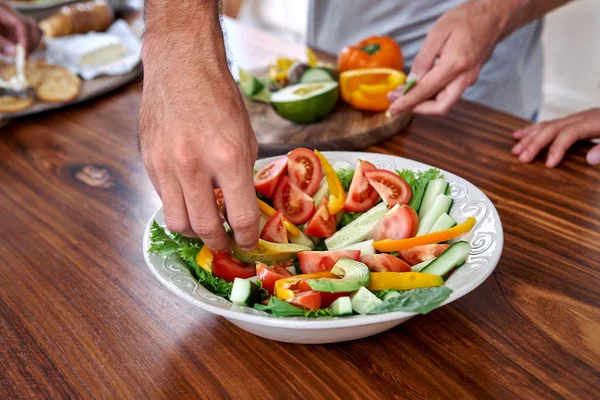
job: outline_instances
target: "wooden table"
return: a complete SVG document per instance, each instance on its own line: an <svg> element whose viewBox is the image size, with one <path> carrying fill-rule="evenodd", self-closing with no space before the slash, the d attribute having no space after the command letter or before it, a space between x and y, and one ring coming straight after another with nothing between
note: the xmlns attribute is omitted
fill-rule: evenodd
<svg viewBox="0 0 600 400"><path fill-rule="evenodd" d="M169 292L147 271L141 250L142 233L147 220L160 203L147 178L138 154L135 132L141 85L135 83L115 94L58 112L16 122L0 131L0 398L261 398L500 398L598 398L600 385L600 169L587 166L583 158L589 144L577 144L557 170L548 170L541 161L523 166L510 154L512 131L524 125L526 121L463 101L443 120L416 116L409 128L390 140L365 150L399 155L438 166L464 177L485 191L500 212L506 235L504 253L495 273L477 290L443 309L415 318L386 333L367 339L334 345L306 346L276 343L251 336L222 319L191 306ZM272 36L229 23L230 48L240 61L258 64L276 54L303 55L302 47L283 42Z"/></svg>

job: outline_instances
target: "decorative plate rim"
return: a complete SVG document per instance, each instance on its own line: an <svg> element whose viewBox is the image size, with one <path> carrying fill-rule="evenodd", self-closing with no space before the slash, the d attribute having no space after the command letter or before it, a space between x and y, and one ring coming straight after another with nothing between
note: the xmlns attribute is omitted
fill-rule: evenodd
<svg viewBox="0 0 600 400"><path fill-rule="evenodd" d="M156 278L172 292L181 298L204 310L230 319L263 326L302 329L320 329L352 327L375 324L411 318L419 313L400 312L402 311L373 315L360 315L322 319L295 317L276 317L258 310L231 304L228 300L211 293L194 279L183 262L177 258L161 259L155 255L151 255L147 252L150 243L149 234L152 222L163 211L161 206L153 214L145 228L143 240L143 251L146 264ZM475 227L464 240L468 240L474 246L466 264L459 268L448 281L448 285L454 290L451 296L437 308L442 307L455 301L479 287L491 274L499 262L503 250L504 238L502 225L498 212L489 198L477 187L459 176L440 169L453 187L452 194L464 215L482 213ZM367 158L373 162L384 163L392 159L402 164L418 164L413 169L426 169L435 167L420 162L397 156L377 153L326 151L322 153L329 159ZM457 287L451 287L469 277L456 275L462 268L472 269L461 275L467 275L480 268L484 269L482 273L477 273L470 283ZM477 199L462 203L468 197L468 191L463 182L467 183L474 191ZM223 301L229 303L229 308L225 309L209 303ZM264 164L279 156L257 160L257 164ZM168 278L159 272L159 268L172 272ZM154 266L158 258L160 267ZM457 207L453 207L453 215Z"/></svg>

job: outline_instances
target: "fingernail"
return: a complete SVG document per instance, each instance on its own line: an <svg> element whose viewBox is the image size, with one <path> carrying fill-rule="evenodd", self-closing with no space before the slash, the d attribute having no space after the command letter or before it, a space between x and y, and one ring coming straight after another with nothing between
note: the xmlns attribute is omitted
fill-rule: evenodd
<svg viewBox="0 0 600 400"><path fill-rule="evenodd" d="M556 156L552 154L549 154L546 161L546 167L551 168L553 168L556 164Z"/></svg>
<svg viewBox="0 0 600 400"><path fill-rule="evenodd" d="M8 55L14 55L16 52L16 47L11 43L7 43L4 47L3 52Z"/></svg>
<svg viewBox="0 0 600 400"><path fill-rule="evenodd" d="M521 151L522 145L522 144L518 143L520 144L515 145L512 149L512 153L516 155Z"/></svg>
<svg viewBox="0 0 600 400"><path fill-rule="evenodd" d="M411 71L407 77L406 80L406 82L411 81L409 80L414 79L418 80L419 78L417 74Z"/></svg>
<svg viewBox="0 0 600 400"><path fill-rule="evenodd" d="M396 100L400 95L400 92L396 91L391 91L393 92L389 92L387 96L388 100L392 102Z"/></svg>
<svg viewBox="0 0 600 400"><path fill-rule="evenodd" d="M590 151L587 155L586 159L587 159L588 164L592 165L596 165L600 164L600 151Z"/></svg>
<svg viewBox="0 0 600 400"><path fill-rule="evenodd" d="M519 159L522 162L526 162L529 156L529 152L528 151L524 151L524 152L520 154Z"/></svg>
<svg viewBox="0 0 600 400"><path fill-rule="evenodd" d="M517 130L519 131L515 131L512 135L514 137L518 137L519 133L520 135L521 130Z"/></svg>

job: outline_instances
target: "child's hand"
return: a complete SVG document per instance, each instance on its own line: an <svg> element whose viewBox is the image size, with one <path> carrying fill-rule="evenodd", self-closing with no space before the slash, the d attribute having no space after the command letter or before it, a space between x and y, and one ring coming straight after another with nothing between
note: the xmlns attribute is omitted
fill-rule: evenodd
<svg viewBox="0 0 600 400"><path fill-rule="evenodd" d="M513 133L513 138L520 140L512 149L513 154L517 155L522 163L530 163L542 149L550 145L546 162L547 167L553 168L561 161L569 147L579 140L586 139L600 138L600 108L595 108L560 119L531 125ZM587 162L591 165L600 165L600 144L593 147L587 154Z"/></svg>

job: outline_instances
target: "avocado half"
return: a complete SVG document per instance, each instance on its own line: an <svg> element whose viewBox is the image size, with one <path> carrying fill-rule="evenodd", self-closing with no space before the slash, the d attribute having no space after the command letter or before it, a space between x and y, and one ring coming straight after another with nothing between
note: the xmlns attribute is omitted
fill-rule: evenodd
<svg viewBox="0 0 600 400"><path fill-rule="evenodd" d="M339 97L339 86L337 82L319 82L315 83L303 83L292 85L278 91L271 96L271 103L276 112L282 117L292 122L299 124L305 124L314 122L322 119L332 112L335 107Z"/></svg>

